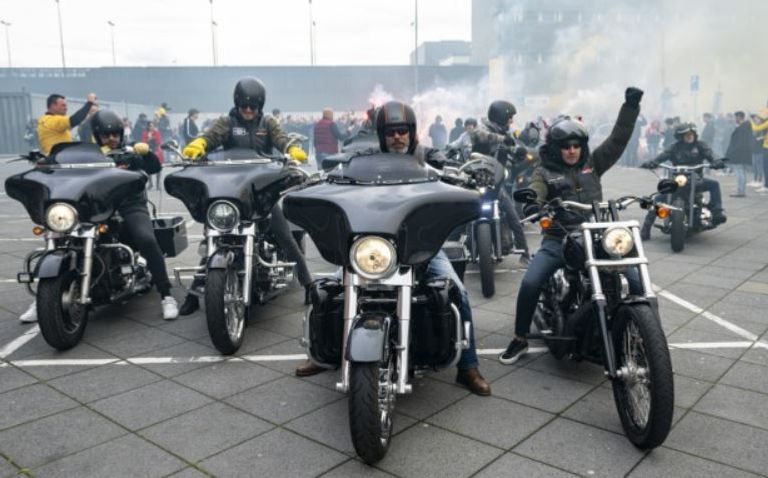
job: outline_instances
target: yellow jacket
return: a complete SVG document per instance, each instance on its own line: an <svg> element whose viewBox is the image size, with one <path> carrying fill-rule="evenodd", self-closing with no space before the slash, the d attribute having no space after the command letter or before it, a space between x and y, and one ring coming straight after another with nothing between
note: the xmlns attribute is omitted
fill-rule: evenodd
<svg viewBox="0 0 768 478"><path fill-rule="evenodd" d="M63 115L53 115L45 113L38 121L38 136L41 152L47 156L54 145L63 142L72 142L72 137L71 132L70 117Z"/></svg>
<svg viewBox="0 0 768 478"><path fill-rule="evenodd" d="M751 123L752 131L755 132L765 131L768 130L768 119L759 124L755 124L752 120ZM763 149L768 149L768 135L767 133L763 140Z"/></svg>

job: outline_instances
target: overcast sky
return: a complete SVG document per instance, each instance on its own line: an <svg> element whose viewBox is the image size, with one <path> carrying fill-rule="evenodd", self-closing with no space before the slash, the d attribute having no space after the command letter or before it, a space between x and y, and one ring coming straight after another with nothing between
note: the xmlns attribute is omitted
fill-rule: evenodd
<svg viewBox="0 0 768 478"><path fill-rule="evenodd" d="M114 23L117 66L212 65L210 0L60 0L67 67L112 66L112 55L109 19ZM407 64L414 40L413 20L415 0L312 0L316 39L316 63L321 65ZM310 63L310 0L213 0L213 15L217 25L219 65L301 65ZM12 67L60 67L61 59L56 0L0 0L0 19L12 24L9 29ZM471 40L471 0L418 0L419 16L419 40ZM8 66L5 31L4 26L0 36L0 66Z"/></svg>

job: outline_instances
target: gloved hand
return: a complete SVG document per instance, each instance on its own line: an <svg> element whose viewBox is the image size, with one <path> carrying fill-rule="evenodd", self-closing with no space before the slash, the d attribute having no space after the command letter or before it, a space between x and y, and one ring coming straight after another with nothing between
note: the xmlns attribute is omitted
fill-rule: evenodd
<svg viewBox="0 0 768 478"><path fill-rule="evenodd" d="M133 149L134 153L143 156L149 153L150 149L148 143L138 142L133 145Z"/></svg>
<svg viewBox="0 0 768 478"><path fill-rule="evenodd" d="M194 160L198 159L206 153L207 142L204 138L200 137L195 139L186 145L182 152L183 156L189 159Z"/></svg>
<svg viewBox="0 0 768 478"><path fill-rule="evenodd" d="M514 148L512 153L515 160L518 161L522 161L526 160L528 153L527 149L522 146L518 146Z"/></svg>
<svg viewBox="0 0 768 478"><path fill-rule="evenodd" d="M513 133L509 132L507 132L504 137L503 143L507 146L514 146L516 143L515 138Z"/></svg>
<svg viewBox="0 0 768 478"><path fill-rule="evenodd" d="M725 162L719 159L714 159L716 160L711 161L711 169L724 169L726 166Z"/></svg>
<svg viewBox="0 0 768 478"><path fill-rule="evenodd" d="M634 87L628 87L625 92L625 99L627 104L634 107L639 107L642 97L644 93L641 89Z"/></svg>
<svg viewBox="0 0 768 478"><path fill-rule="evenodd" d="M290 146L287 151L293 160L301 162L307 161L307 154L301 147L297 146Z"/></svg>
<svg viewBox="0 0 768 478"><path fill-rule="evenodd" d="M651 160L647 161L640 164L640 168L647 169L654 169L658 167L658 165L655 161Z"/></svg>
<svg viewBox="0 0 768 478"><path fill-rule="evenodd" d="M536 214L541 210L541 206L539 204L535 203L530 203L523 206L523 212L525 217L528 217L532 215Z"/></svg>

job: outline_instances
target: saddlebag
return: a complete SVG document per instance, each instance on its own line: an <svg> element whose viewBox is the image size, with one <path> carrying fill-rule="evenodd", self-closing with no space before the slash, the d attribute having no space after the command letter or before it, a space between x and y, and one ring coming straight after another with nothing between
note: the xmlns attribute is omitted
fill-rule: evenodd
<svg viewBox="0 0 768 478"><path fill-rule="evenodd" d="M451 365L456 357L457 351L457 341L461 340L457 335L459 317L454 313L452 304L456 304L457 309L460 301L460 291L454 282L446 278L434 278L419 286L419 295L425 296L427 300L423 303L414 304L411 323L412 335L411 350L414 367L435 369L444 368Z"/></svg>
<svg viewBox="0 0 768 478"><path fill-rule="evenodd" d="M155 236L163 253L167 257L174 257L178 255L187 248L188 244L187 231L184 218L180 216L169 218L153 219L152 222Z"/></svg>
<svg viewBox="0 0 768 478"><path fill-rule="evenodd" d="M341 362L344 318L343 313L344 306L343 295L343 287L338 279L332 278L325 278L314 281L310 288L310 297L312 306L311 311L306 319L305 330L305 337L308 341L308 352L315 363L338 367Z"/></svg>

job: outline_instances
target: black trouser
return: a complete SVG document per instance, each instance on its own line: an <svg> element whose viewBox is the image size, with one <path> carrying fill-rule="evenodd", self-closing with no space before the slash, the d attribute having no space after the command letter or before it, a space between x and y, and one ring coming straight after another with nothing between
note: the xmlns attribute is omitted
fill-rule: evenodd
<svg viewBox="0 0 768 478"><path fill-rule="evenodd" d="M500 207L506 215L507 222L513 234L514 238L515 248L525 250L528 254L528 249L527 242L522 225L516 211L514 204L505 189L502 188L498 197Z"/></svg>
<svg viewBox="0 0 768 478"><path fill-rule="evenodd" d="M162 252L155 236L151 220L146 203L133 202L120 208L119 212L124 221L124 229L128 232L132 244L146 259L155 285L162 298L170 295L171 286Z"/></svg>

